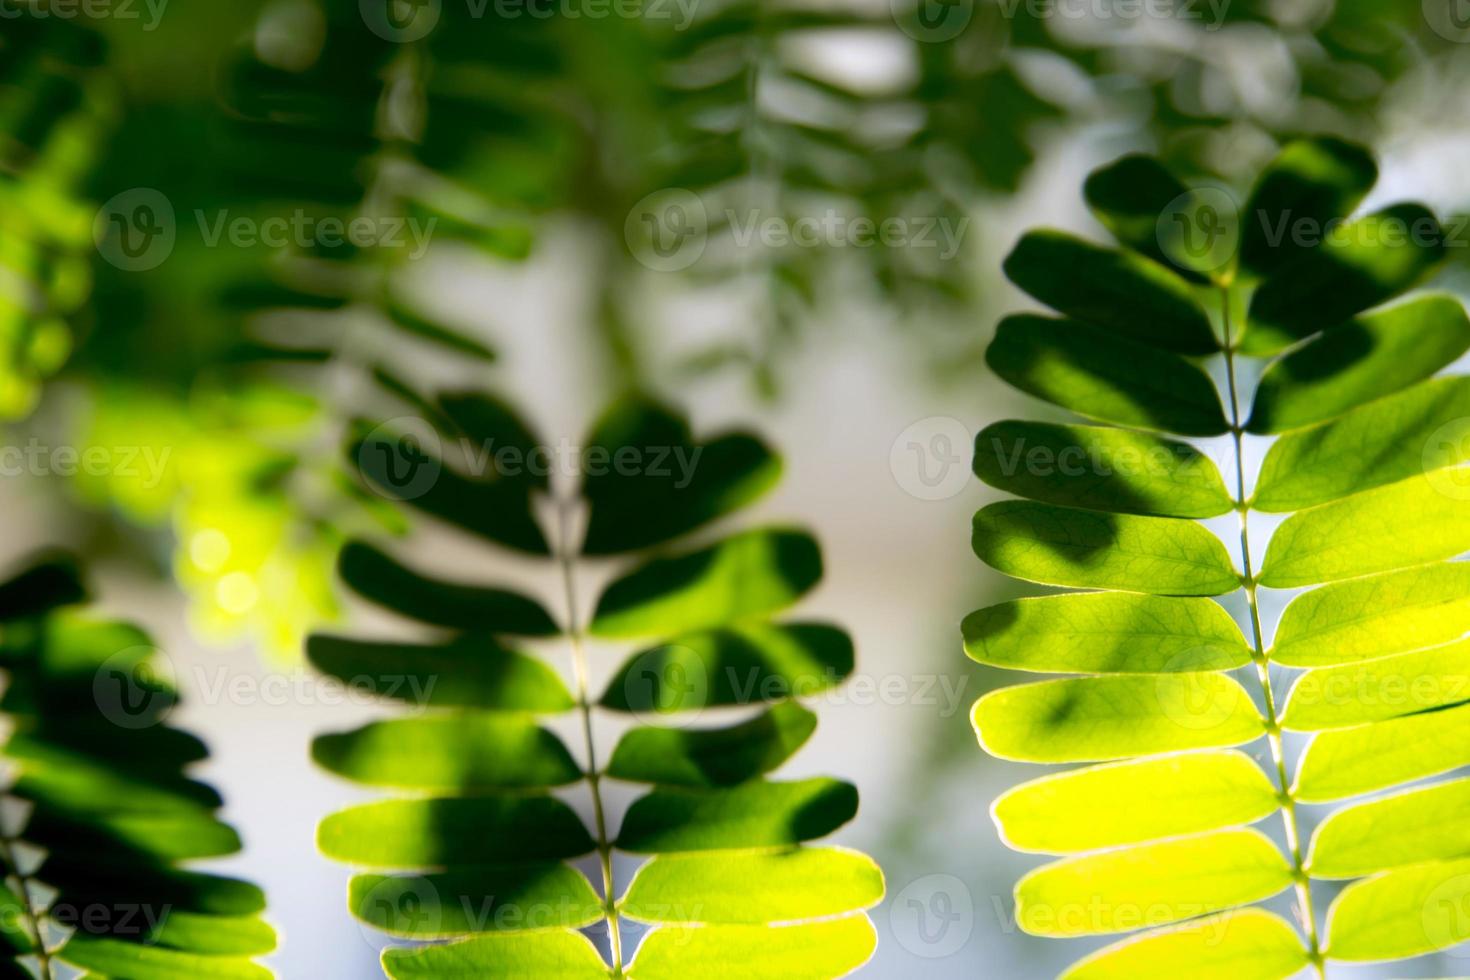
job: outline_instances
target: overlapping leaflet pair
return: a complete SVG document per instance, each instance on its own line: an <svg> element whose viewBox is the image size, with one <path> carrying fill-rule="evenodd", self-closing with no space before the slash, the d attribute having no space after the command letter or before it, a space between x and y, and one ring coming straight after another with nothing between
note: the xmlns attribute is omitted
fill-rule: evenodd
<svg viewBox="0 0 1470 980"><path fill-rule="evenodd" d="M845 632L824 623L777 618L817 583L823 567L815 540L783 526L746 530L665 551L665 546L748 504L775 484L780 463L758 439L734 433L697 445L684 421L648 401L628 400L607 413L587 442L590 465L576 500L553 502L543 466L476 472L450 450L457 445L518 451L514 459L531 460L544 443L500 400L475 391L417 400L443 451L433 457L389 428L370 431L349 449L369 483L493 546L559 563L571 590L584 561L621 561L623 571L601 595L588 623L557 619L531 594L463 581L450 570L433 579L365 541L348 546L340 562L343 578L360 596L430 628L421 643L317 635L307 653L318 670L354 683L373 682L385 698L426 699L428 710L317 739L313 757L332 773L403 794L336 813L321 824L318 843L328 856L369 870L351 880L353 914L395 937L448 942L385 951L383 966L391 977L824 977L843 976L869 959L876 937L865 912L883 896L883 878L871 859L844 849L805 846L848 823L858 809L855 787L831 779L768 779L811 735L817 719L794 696L818 694L853 671L853 648ZM588 642L633 640L639 645L599 699L586 690ZM621 715L634 723L613 749L593 744L592 713ZM619 818L606 807L608 780L650 786ZM583 744L575 754L542 721L577 714ZM568 541L574 521L538 521L539 514L586 509L584 540ZM547 656L572 655L574 685L526 643L549 640ZM617 880L613 851L649 858L628 881ZM724 728L709 725L742 705L760 710ZM608 958L580 931L596 927L610 936ZM410 464L429 467L435 478L407 485ZM633 955L630 923L649 928ZM574 863L601 868L596 888Z"/></svg>
<svg viewBox="0 0 1470 980"><path fill-rule="evenodd" d="M1010 384L1099 424L1000 422L978 435L974 469L987 483L1023 498L985 506L974 518L974 550L988 564L1018 578L1076 590L984 608L964 621L966 651L987 665L1072 676L1003 688L979 700L972 716L983 747L1002 758L1041 763L1099 763L1023 784L997 800L993 814L1009 846L1058 857L1017 884L1018 922L1030 933L1062 937L1139 933L1074 964L1069 979L1172 977L1272 980L1339 961L1396 960L1447 947L1470 937L1470 779L1435 779L1470 763L1470 565L1452 561L1470 548L1470 486L1458 466L1470 452L1470 378L1436 376L1470 347L1470 321L1451 296L1401 295L1423 280L1443 257L1442 231L1424 208L1409 203L1354 217L1377 175L1370 155L1351 145L1321 138L1290 143L1264 171L1240 214L1238 249L1196 239L1211 262L1193 263L1185 234L1229 228L1204 191L1189 191L1153 159L1128 156L1087 179L1085 200L1120 244L1109 248L1051 231L1025 235L1005 265L1012 280L1064 317L1014 316L1000 323L988 362ZM1299 589L1272 636L1260 618L1257 589ZM1199 522L1239 511L1243 564ZM1249 511L1287 514L1261 556L1251 553ZM1273 437L1251 494L1242 449L1246 435ZM1254 905L1294 889L1304 928ZM1313 909L1326 880L1349 880L1325 914L1325 934ZM1174 436L1227 436L1217 462ZM1314 733L1300 759L1287 758L1281 730ZM1245 633L1217 598L1244 591ZM1253 825L1270 817L1285 820L1284 850ZM1318 812L1307 807L1392 791L1338 806L1309 834ZM1246 371L1259 373L1253 399L1245 401ZM1205 369L1213 365L1225 379L1223 394Z"/></svg>
<svg viewBox="0 0 1470 980"><path fill-rule="evenodd" d="M74 608L85 596L77 570L69 559L41 559L0 587L0 663L8 682L0 707L14 727L2 755L11 776L0 856L0 977L50 977L64 965L90 977L145 978L149 980L255 980L273 975L251 959L275 949L275 932L260 916L266 904L261 889L242 881L183 869L183 862L232 854L240 849L239 836L216 816L222 800L212 788L185 775L185 767L207 756L197 738L163 724L178 697L164 673L148 669L158 654L143 633L127 624L90 617Z"/></svg>

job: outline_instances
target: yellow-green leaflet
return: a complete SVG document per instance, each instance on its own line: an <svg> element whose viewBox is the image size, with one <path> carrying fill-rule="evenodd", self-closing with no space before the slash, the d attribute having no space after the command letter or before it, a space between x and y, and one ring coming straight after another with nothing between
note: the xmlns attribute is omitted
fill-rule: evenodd
<svg viewBox="0 0 1470 980"><path fill-rule="evenodd" d="M1463 912L1470 899L1470 859L1401 869L1349 885L1338 897L1329 911L1326 952L1333 959L1368 962L1404 958L1455 946L1470 938L1470 919Z"/></svg>
<svg viewBox="0 0 1470 980"><path fill-rule="evenodd" d="M971 717L983 747L998 757L1021 761L1052 762L1104 761L1185 749L1232 746L1247 743L1264 734L1263 721L1245 689L1232 677L1214 672L1063 679L1014 686L991 692L976 703Z"/></svg>
<svg viewBox="0 0 1470 980"><path fill-rule="evenodd" d="M624 914L636 920L655 923L733 925L788 922L841 915L869 908L881 900L884 889L883 875L875 863L865 855L836 848L799 848L767 851L752 850L660 855L639 868L620 904Z"/></svg>
<svg viewBox="0 0 1470 980"><path fill-rule="evenodd" d="M857 970L873 956L878 935L868 918L860 915L806 924L777 927L717 926L688 927L665 926L648 933L627 973L631 980L768 980L773 977L836 978Z"/></svg>
<svg viewBox="0 0 1470 980"><path fill-rule="evenodd" d="M1359 577L1451 558L1470 550L1470 509L1461 495L1450 492L1432 473L1371 490L1288 517L1270 540L1260 578L1261 584L1273 588L1290 588Z"/></svg>
<svg viewBox="0 0 1470 980"><path fill-rule="evenodd" d="M1119 942L1079 961L1062 975L1062 980L1136 980L1143 977L1189 976L1193 980L1281 980L1296 975L1308 962L1307 952L1293 927L1276 915L1258 909L1249 908L1204 917L1184 925L1158 930Z"/></svg>
<svg viewBox="0 0 1470 980"><path fill-rule="evenodd" d="M1312 667L1351 663L1442 644L1470 633L1470 562L1437 563L1330 585L1301 594L1288 605L1281 618L1270 654L1273 661L1295 667Z"/></svg>
<svg viewBox="0 0 1470 980"><path fill-rule="evenodd" d="M1379 721L1470 701L1470 641L1459 641L1440 647L1361 663L1309 671L1298 679L1287 702L1281 721L1284 728L1306 731L1345 727Z"/></svg>
<svg viewBox="0 0 1470 980"><path fill-rule="evenodd" d="M1221 540L1195 522L1142 516L1108 514L1023 501L1008 501L987 506L974 515L972 542L976 554L989 565L1015 577L1049 585L1113 589L1162 595L1206 596L1223 594L1239 587L1240 579Z"/></svg>
<svg viewBox="0 0 1470 980"><path fill-rule="evenodd" d="M1017 922L1029 934L1058 937L1109 934L1171 923L1269 898L1292 884L1292 872L1284 856L1268 838L1252 830L1231 830L1163 841L1060 860L1028 874L1016 886Z"/></svg>
<svg viewBox="0 0 1470 980"><path fill-rule="evenodd" d="M1278 792L1257 763L1236 750L1205 750L1097 766L1044 777L1011 789L995 802L992 813L1006 843L1017 850L1061 854L1086 851L1252 823L1274 813L1279 805Z"/></svg>

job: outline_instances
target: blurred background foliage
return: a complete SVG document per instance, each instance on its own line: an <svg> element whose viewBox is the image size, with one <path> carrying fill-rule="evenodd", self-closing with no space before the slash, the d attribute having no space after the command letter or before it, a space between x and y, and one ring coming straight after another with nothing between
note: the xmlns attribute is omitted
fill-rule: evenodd
<svg viewBox="0 0 1470 980"><path fill-rule="evenodd" d="M137 524L174 527L174 566L211 633L249 627L271 650L291 652L309 621L333 612L326 570L343 524L366 519L356 494L330 471L331 428L374 367L410 344L489 364L492 346L445 323L412 294L413 264L404 248L226 248L208 240L214 215L263 219L275 214L432 220L435 250L467 250L502 264L526 257L549 222L570 222L593 247L580 273L598 300L585 342L599 352L610 385L670 386L737 371L768 397L780 398L782 361L835 298L876 308L952 376L973 365L993 277L980 264L1001 246L972 233L963 252L941 260L934 249L729 246L739 230L718 215L966 218L1022 187L1034 162L1070 128L1103 124L1118 147L1150 146L1186 173L1230 178L1255 169L1283 136L1322 131L1370 141L1395 88L1463 70L1464 48L1429 22L1419 4L1370 1L1179 3L1169 18L1074 17L1040 0L959 0L922 6L638 0L639 17L565 16L582 3L427 4L438 19L421 39L418 22L371 24L356 1L312 0L172 5L158 21L41 19L21 0L9 0L0 58L4 294L0 294L0 412L23 428L38 409L43 380L62 381L53 408L87 441L123 433L172 450L168 480L146 489L116 478L91 481L80 497ZM178 233L168 260L146 272L116 268L89 247L97 205L134 188L156 189L172 206ZM668 189L691 190L710 213L706 257L675 277L636 262L639 202ZM704 291L736 303L738 327L664 357L643 328L672 297Z"/></svg>
<svg viewBox="0 0 1470 980"><path fill-rule="evenodd" d="M496 385L518 369L441 289L446 277L482 273L499 288L551 244L575 256L569 288L588 298L576 353L597 366L598 402L624 388L654 389L681 403L693 391L734 384L778 406L803 382L799 367L859 318L881 322L923 387L974 390L991 324L1015 302L997 270L1018 224L1010 213L1102 158L1140 148L1160 155L1180 174L1238 184L1292 135L1329 132L1389 150L1404 130L1462 127L1470 31L1417 0L1178 0L1169 16L1112 18L1059 13L1100 8L1058 0L850 0L628 0L639 17L589 16L597 0L458 1L382 7L409 20L379 21L358 0L170 0L162 17L60 19L23 0L0 0L0 408L11 446L136 447L158 464L82 475L66 484L69 543L88 554L144 562L188 591L196 630L209 641L245 637L268 655L294 664L306 631L339 615L332 574L339 543L369 527L404 532L403 517L348 476L341 454L352 419L381 409L426 378ZM797 217L831 212L841 216L971 221L960 250L741 245L740 216ZM220 221L294 216L434 223L426 262L401 247L232 247L212 239ZM147 269L119 267L108 221L163 199L176 230L166 259ZM941 811L946 766L977 764L967 726L951 718L908 776L908 805ZM706 213L704 255L684 269L649 268L645 234L686 232L659 203L674 191L693 193ZM900 819L893 846L922 854L939 846ZM1464 146L1448 142L1437 166L1453 169ZM474 318L499 322L501 302L493 296ZM937 630L935 643L958 654L957 633ZM1431 199L1439 211L1470 208L1470 200Z"/></svg>

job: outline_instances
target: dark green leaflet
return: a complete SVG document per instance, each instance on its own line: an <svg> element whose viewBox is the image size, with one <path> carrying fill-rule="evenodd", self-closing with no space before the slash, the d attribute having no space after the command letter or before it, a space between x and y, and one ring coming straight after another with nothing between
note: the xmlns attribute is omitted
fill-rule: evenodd
<svg viewBox="0 0 1470 980"><path fill-rule="evenodd" d="M1185 191L1164 199L1158 163L1130 157L1088 180L1088 201L1123 244L1119 253L1053 236L1024 238L1006 269L1025 290L1078 322L1016 316L1001 324L988 360L1002 377L1035 396L1120 428L1014 422L995 424L977 438L975 472L988 483L1027 499L984 507L972 527L976 554L1002 572L1041 583L1090 589L981 609L964 623L970 656L1001 667L1078 675L999 689L977 702L973 718L982 746L1000 757L1033 762L1101 763L1027 782L998 801L994 815L1008 844L1064 858L1028 874L1017 887L1018 922L1040 936L1135 934L1073 965L1068 980L1184 975L1209 980L1278 980L1329 962L1404 959L1470 939L1470 923L1433 909L1432 895L1461 900L1470 841L1445 828L1470 822L1470 798L1459 780L1341 807L1308 840L1296 806L1396 788L1470 764L1464 703L1470 695L1465 635L1470 579L1456 559L1470 548L1470 500L1459 467L1467 451L1464 379L1434 377L1470 348L1470 322L1457 299L1437 295L1396 298L1431 272L1442 255L1438 222L1412 203L1349 218L1377 174L1366 152L1331 139L1291 143L1261 177L1240 219L1242 246L1221 265L1188 273L1177 243L1154 238ZM1260 613L1259 589L1315 586L1288 605L1273 643ZM1181 354L1205 354L1200 318L1219 341L1222 391ZM1223 475L1210 457L1166 437L1230 434ZM1250 494L1243 435L1278 437ZM1193 520L1239 511L1239 555ZM1252 541L1251 508L1291 513L1264 548ZM1251 905L1293 891L1302 928ZM1245 637L1212 598L1244 589ZM1352 880L1324 918L1314 877ZM1299 759L1287 758L1281 728L1320 732ZM1285 851L1249 826L1275 814L1285 822ZM1245 357L1268 357L1253 395L1240 389ZM1338 228L1315 245L1291 230L1301 221ZM1154 311L1146 328L1129 317Z"/></svg>

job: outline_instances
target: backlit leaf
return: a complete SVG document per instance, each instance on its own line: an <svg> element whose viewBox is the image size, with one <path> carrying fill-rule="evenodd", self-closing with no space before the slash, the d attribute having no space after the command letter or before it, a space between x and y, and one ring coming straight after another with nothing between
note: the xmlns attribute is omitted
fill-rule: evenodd
<svg viewBox="0 0 1470 980"><path fill-rule="evenodd" d="M1163 595L1211 596L1232 592L1240 586L1239 577L1221 540L1194 522L1161 518L1106 514L1021 501L1005 501L982 508L974 517L972 544L977 555L988 564L1012 576L1046 584L1091 588L1109 588Z"/></svg>
<svg viewBox="0 0 1470 980"><path fill-rule="evenodd" d="M1000 758L1037 762L1107 761L1184 749L1234 746L1250 742L1264 733L1262 720L1245 689L1234 679L1219 672L1059 679L1009 687L988 694L976 703L971 717L984 749Z"/></svg>
<svg viewBox="0 0 1470 980"><path fill-rule="evenodd" d="M1229 429L1217 393L1205 372L1177 355L1121 339L1084 324L1029 315L1015 315L1001 321L986 358L994 373L1019 389L1087 417L1143 429L1197 436L1219 435Z"/></svg>

